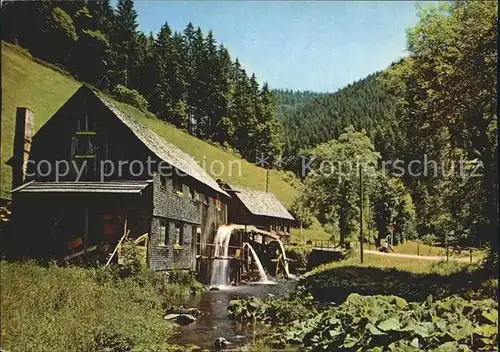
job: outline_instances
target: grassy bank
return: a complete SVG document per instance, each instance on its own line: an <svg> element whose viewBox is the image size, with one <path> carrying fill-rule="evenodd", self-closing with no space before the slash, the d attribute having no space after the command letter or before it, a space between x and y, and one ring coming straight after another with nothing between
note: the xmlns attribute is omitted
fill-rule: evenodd
<svg viewBox="0 0 500 352"><path fill-rule="evenodd" d="M153 273L145 271L133 277L121 278L115 270L72 268L65 268L54 266L42 267L34 263L9 263L2 261L1 266L1 295L2 347L7 351L121 351L129 350L140 351L157 351L167 349L166 341L174 331L174 324L163 320L165 306L178 296L189 293L189 285L167 284L164 279Z"/></svg>
<svg viewBox="0 0 500 352"><path fill-rule="evenodd" d="M418 301L425 300L429 294L438 297L445 297L452 294L459 294L465 297L496 297L496 292L498 285L498 280L490 279L489 274L484 272L479 265L471 265L466 263L423 260L424 259L403 258L364 254L364 264L360 264L359 253L353 251L347 259L322 265L307 273L303 279L302 283L317 300L343 302L350 293L357 293L365 295L396 295L412 301Z"/></svg>
<svg viewBox="0 0 500 352"><path fill-rule="evenodd" d="M262 299L248 298L230 301L229 312L236 320L252 325L256 322L267 322L271 324L267 331L257 338L256 348L295 350L302 348L313 351L485 351L494 350L498 343L498 304L497 300L498 278L493 278L478 265L456 262L440 262L410 258L384 257L366 254L364 264L359 263L359 254L353 251L345 260L329 263L316 268L305 275L293 293L287 298L270 298Z"/></svg>

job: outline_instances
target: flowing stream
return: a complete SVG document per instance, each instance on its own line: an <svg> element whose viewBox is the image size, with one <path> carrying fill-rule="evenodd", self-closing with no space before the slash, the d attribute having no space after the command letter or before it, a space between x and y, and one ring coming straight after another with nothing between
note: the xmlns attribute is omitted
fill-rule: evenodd
<svg viewBox="0 0 500 352"><path fill-rule="evenodd" d="M245 242L244 244L244 248L246 246L248 247L257 266L259 271L259 274L260 282L269 282L268 278L265 272L261 262L251 244Z"/></svg>
<svg viewBox="0 0 500 352"><path fill-rule="evenodd" d="M221 289L205 291L198 295L182 298L175 304L187 307L194 307L200 309L203 314L192 324L178 327L178 334L171 339L170 343L185 345L193 344L203 348L211 348L218 337L224 337L232 343L228 348L232 350L252 341L254 334L259 333L251 327L229 319L227 308L230 300L242 297L254 296L259 297L284 296L297 282L291 281L278 283L269 280L260 260L251 243L244 243L243 246L248 248L259 271L259 281L242 286L229 286L228 276L229 272L229 243L234 226L229 225L218 227L214 240L215 246L214 256L221 259L214 259L211 276L211 286L216 286ZM283 244L279 242L285 265L286 274L290 277L289 271ZM264 332L268 327L261 326Z"/></svg>
<svg viewBox="0 0 500 352"><path fill-rule="evenodd" d="M230 225L225 225L219 227L215 236L214 242L216 246L214 254L215 258L227 258L229 255L229 243L232 231L233 231L234 227ZM228 278L229 260L225 259L215 259L213 263L210 286L223 286L228 284Z"/></svg>
<svg viewBox="0 0 500 352"><path fill-rule="evenodd" d="M296 283L292 281L278 283L272 284L259 283L259 284L239 286L230 286L224 287L217 291L205 291L200 294L180 298L173 304L178 305L182 305L187 308L194 307L199 309L204 313L195 322L189 325L177 327L177 334L171 337L169 343L173 344L186 345L194 344L202 348L211 349L215 340L219 337L224 337L232 343L227 348L227 350L233 350L247 343L251 343L254 333L252 325L246 325L230 319L227 309L230 300L242 297L254 296L264 298L271 294L277 297L283 296L292 290ZM255 330L256 335L264 329L264 333L268 327L264 326L260 329Z"/></svg>
<svg viewBox="0 0 500 352"><path fill-rule="evenodd" d="M294 275L291 275L289 271L289 266L284 247L283 243L278 238L277 242L279 243L280 249L281 250L284 263L285 272L287 276L289 279L294 277Z"/></svg>

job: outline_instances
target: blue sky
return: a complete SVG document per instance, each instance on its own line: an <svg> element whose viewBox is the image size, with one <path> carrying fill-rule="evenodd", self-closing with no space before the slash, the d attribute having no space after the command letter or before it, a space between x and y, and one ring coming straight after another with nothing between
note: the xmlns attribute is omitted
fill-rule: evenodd
<svg viewBox="0 0 500 352"><path fill-rule="evenodd" d="M406 44L406 29L417 23L415 2L367 1L363 2L347 1L319 2L251 1L247 2L225 1L136 1L135 6L139 16L140 29L145 32L157 32L166 20L174 30L181 31L191 21L195 27L200 26L205 34L211 29L219 43L223 43L234 58L238 57L243 66L249 73L254 71L260 83L267 81L272 88L283 88L331 92L385 67L405 54Z"/></svg>

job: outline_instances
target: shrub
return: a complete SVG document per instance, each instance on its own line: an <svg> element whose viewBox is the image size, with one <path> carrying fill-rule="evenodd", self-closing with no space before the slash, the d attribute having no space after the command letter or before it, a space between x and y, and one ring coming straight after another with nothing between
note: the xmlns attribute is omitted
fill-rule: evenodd
<svg viewBox="0 0 500 352"><path fill-rule="evenodd" d="M488 297L494 299L498 298L499 287L498 283L498 279L490 279L492 278L488 279L483 282L482 283L480 287L480 292L483 297Z"/></svg>
<svg viewBox="0 0 500 352"><path fill-rule="evenodd" d="M144 112L147 112L149 104L145 98L136 90L128 88L122 85L118 85L113 88L112 94L117 100L131 105L135 107Z"/></svg>
<svg viewBox="0 0 500 352"><path fill-rule="evenodd" d="M444 261L437 261L431 264L431 266L429 272L432 274L436 274L444 276L447 276L458 272L463 270L467 268L467 264L462 263L454 260L446 261L442 260Z"/></svg>
<svg viewBox="0 0 500 352"><path fill-rule="evenodd" d="M435 244L437 240L437 237L433 234L427 234L423 236L422 237L421 239L423 243L429 246L431 246Z"/></svg>
<svg viewBox="0 0 500 352"><path fill-rule="evenodd" d="M123 259L123 263L119 266L121 275L124 277L135 276L141 271L142 264L141 263L141 256L137 247L133 239L127 239L122 243L119 255Z"/></svg>
<svg viewBox="0 0 500 352"><path fill-rule="evenodd" d="M232 300L229 303L228 310L232 318L247 324L258 322L273 324L286 324L299 319L302 319L316 315L318 313L312 304L307 300L296 299L290 300L279 298L268 299L264 300L256 297Z"/></svg>
<svg viewBox="0 0 500 352"><path fill-rule="evenodd" d="M271 352L274 351L263 342L265 341L260 340L256 340L251 343L244 346L241 349L242 352Z"/></svg>
<svg viewBox="0 0 500 352"><path fill-rule="evenodd" d="M297 245L299 246L286 246L286 252L287 258L291 259L295 261L295 267L300 268L305 268L307 265L309 258L313 248L311 245L301 246Z"/></svg>

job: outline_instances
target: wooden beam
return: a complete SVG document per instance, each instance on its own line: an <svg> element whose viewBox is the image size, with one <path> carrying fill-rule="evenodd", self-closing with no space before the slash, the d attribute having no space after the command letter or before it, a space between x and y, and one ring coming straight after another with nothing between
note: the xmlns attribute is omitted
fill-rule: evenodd
<svg viewBox="0 0 500 352"><path fill-rule="evenodd" d="M88 233L89 223L88 206L85 206L84 231L83 238L84 252L85 258L87 254L88 244Z"/></svg>
<svg viewBox="0 0 500 352"><path fill-rule="evenodd" d="M75 253L67 256L63 259L68 260L69 260L79 256L83 254L85 254L85 250L81 250L81 251ZM89 252L93 251L97 249L97 246L92 246L87 249L87 252Z"/></svg>
<svg viewBox="0 0 500 352"><path fill-rule="evenodd" d="M109 265L112 259L116 253L118 249L123 241L128 235L130 232L130 230L127 230L127 216L125 216L124 225L124 233L114 250L108 260L104 267L104 269Z"/></svg>

